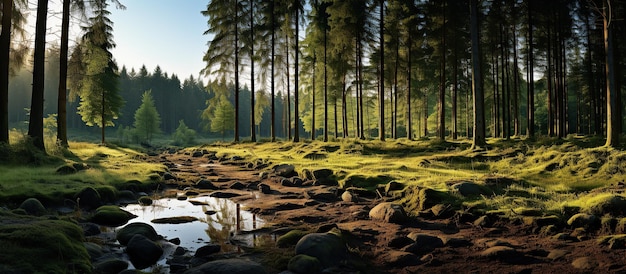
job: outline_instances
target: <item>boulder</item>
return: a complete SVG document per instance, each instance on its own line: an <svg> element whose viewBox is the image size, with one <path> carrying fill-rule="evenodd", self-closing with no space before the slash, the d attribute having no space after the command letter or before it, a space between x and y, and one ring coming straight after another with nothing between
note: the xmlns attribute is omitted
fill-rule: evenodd
<svg viewBox="0 0 626 274"><path fill-rule="evenodd" d="M270 186L264 183L262 183L258 185L259 190L264 194L271 194L272 192Z"/></svg>
<svg viewBox="0 0 626 274"><path fill-rule="evenodd" d="M130 240L127 244L126 251L129 257L132 264L138 269L143 269L148 267L156 263L163 254L163 248L155 242L144 236L140 234L135 234Z"/></svg>
<svg viewBox="0 0 626 274"><path fill-rule="evenodd" d="M242 183L238 181L236 181L232 183L229 187L230 189L241 190L242 190L247 187Z"/></svg>
<svg viewBox="0 0 626 274"><path fill-rule="evenodd" d="M353 193L350 191L344 191L342 195L341 194L341 199L345 202L358 202L359 199L358 199L357 195Z"/></svg>
<svg viewBox="0 0 626 274"><path fill-rule="evenodd" d="M374 220L379 220L390 223L397 223L399 224L404 222L408 219L404 209L401 205L388 202L384 202L377 205L369 211L369 217Z"/></svg>
<svg viewBox="0 0 626 274"><path fill-rule="evenodd" d="M200 179L195 185L196 188L201 189L216 190L219 188L213 184L210 180L204 179Z"/></svg>
<svg viewBox="0 0 626 274"><path fill-rule="evenodd" d="M197 249L194 255L194 257L207 257L213 254L220 252L221 248L222 247L218 244L208 244Z"/></svg>
<svg viewBox="0 0 626 274"><path fill-rule="evenodd" d="M613 216L622 216L626 215L626 198L620 195L613 194L605 197L601 197L593 199L593 203L588 207L587 212L588 213L598 216L610 215Z"/></svg>
<svg viewBox="0 0 626 274"><path fill-rule="evenodd" d="M576 269L589 271L594 269L598 267L598 263L594 261L591 257L581 257L572 261L572 266Z"/></svg>
<svg viewBox="0 0 626 274"><path fill-rule="evenodd" d="M205 273L218 274L263 274L267 273L263 267L258 263L249 260L237 258L231 259L225 259L208 262L188 270L183 273L188 274L201 274Z"/></svg>
<svg viewBox="0 0 626 274"><path fill-rule="evenodd" d="M386 194L387 194L393 191L396 191L404 189L405 185L399 182L395 181L390 181L389 183L385 184L385 188L384 189Z"/></svg>
<svg viewBox="0 0 626 274"><path fill-rule="evenodd" d="M418 265L422 263L419 257L411 252L407 252L394 250L391 250L382 254L385 264L392 267L404 267L409 266Z"/></svg>
<svg viewBox="0 0 626 274"><path fill-rule="evenodd" d="M295 273L306 274L316 274L320 272L321 268L321 263L317 258L310 256L302 254L298 254L291 259L288 264L288 270Z"/></svg>
<svg viewBox="0 0 626 274"><path fill-rule="evenodd" d="M297 230L292 230L281 236L277 238L276 242L276 246L280 248L284 248L292 246L295 246L301 238L308 234L307 232L300 230L295 229Z"/></svg>
<svg viewBox="0 0 626 274"><path fill-rule="evenodd" d="M67 175L76 173L78 171L73 165L67 164L68 165L63 165L59 167L56 169L56 173L62 175Z"/></svg>
<svg viewBox="0 0 626 274"><path fill-rule="evenodd" d="M600 225L601 220L597 217L594 215L589 214L585 213L579 213L574 215L568 219L567 224L572 227L577 228L581 227L587 229L591 229L598 228Z"/></svg>
<svg viewBox="0 0 626 274"><path fill-rule="evenodd" d="M325 169L320 169L312 171L313 178L309 178L311 179L322 180L330 178L333 174L334 173L333 170L324 168Z"/></svg>
<svg viewBox="0 0 626 274"><path fill-rule="evenodd" d="M274 173L279 176L288 178L293 177L298 175L296 171L294 166L289 164L279 164L273 168Z"/></svg>
<svg viewBox="0 0 626 274"><path fill-rule="evenodd" d="M308 234L301 238L296 245L295 250L295 254L301 254L317 258L319 261L322 269L340 265L341 263L350 259L350 254L346 245L341 237L334 233L334 231L323 233L314 233Z"/></svg>
<svg viewBox="0 0 626 274"><path fill-rule="evenodd" d="M35 198L28 198L20 204L19 208L25 211L27 214L36 216L40 216L46 214L46 210L42 203L37 199Z"/></svg>
<svg viewBox="0 0 626 274"><path fill-rule="evenodd" d="M145 223L132 223L120 229L117 233L116 238L120 244L125 245L129 242L132 237L136 235L142 235L147 238L153 241L157 240L161 238L157 233L154 228L150 225Z"/></svg>
<svg viewBox="0 0 626 274"><path fill-rule="evenodd" d="M95 213L88 220L99 225L108 226L120 226L125 224L131 219L138 217L122 209L121 210L118 206L109 205L105 206L102 206L96 209Z"/></svg>
<svg viewBox="0 0 626 274"><path fill-rule="evenodd" d="M454 193L456 193L464 197L469 197L478 196L486 194L489 194L487 188L483 186L476 183L470 182L461 182L455 184L451 186L453 194Z"/></svg>
<svg viewBox="0 0 626 274"><path fill-rule="evenodd" d="M117 274L124 270L128 269L128 262L118 259L111 259L100 262L94 264L94 273L103 274Z"/></svg>
<svg viewBox="0 0 626 274"><path fill-rule="evenodd" d="M86 187L79 192L75 195L74 199L78 204L80 208L90 210L95 209L99 207L103 204L101 196L97 190L91 187Z"/></svg>
<svg viewBox="0 0 626 274"><path fill-rule="evenodd" d="M420 233L413 232L406 236L413 240L413 243L403 248L403 251L412 253L418 255L423 255L429 253L433 251L437 248L440 248L444 246L443 240L436 236Z"/></svg>

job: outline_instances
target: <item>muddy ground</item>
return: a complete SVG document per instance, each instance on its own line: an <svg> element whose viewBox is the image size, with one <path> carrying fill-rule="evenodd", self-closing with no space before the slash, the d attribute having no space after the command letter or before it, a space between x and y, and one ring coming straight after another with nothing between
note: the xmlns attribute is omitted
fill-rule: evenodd
<svg viewBox="0 0 626 274"><path fill-rule="evenodd" d="M361 257L367 266L363 272L374 273L626 273L626 250L617 245L609 246L598 242L599 232L581 232L565 225L549 234L541 233L536 224L525 224L519 220L504 219L477 225L475 218L462 218L457 214L444 218L435 218L431 216L415 217L399 224L370 219L368 213L373 207L384 201L393 201L393 197L361 197L355 202L343 202L336 186L316 186L305 183L301 186L285 186L282 182L283 178L246 162L242 159L219 159L213 154L194 155L190 153L176 152L151 156L150 160L167 165L175 179L170 179L169 185L182 189L193 186L201 179L209 180L223 192L240 194L230 199L243 205L275 227L306 229L313 232L335 226L351 235L347 245ZM426 250L413 251L407 247L406 236L412 233L428 234L442 239L445 245ZM258 188L263 182L271 188L265 195ZM242 189L231 189L234 182L240 182L246 187ZM329 197L328 193L334 193L335 197Z"/></svg>

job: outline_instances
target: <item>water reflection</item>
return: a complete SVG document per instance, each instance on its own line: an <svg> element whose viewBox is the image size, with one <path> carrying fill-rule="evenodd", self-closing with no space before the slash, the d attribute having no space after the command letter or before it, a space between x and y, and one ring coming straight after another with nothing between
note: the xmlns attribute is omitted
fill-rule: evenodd
<svg viewBox="0 0 626 274"><path fill-rule="evenodd" d="M179 238L181 242L180 246L192 251L210 242L220 244L223 252L239 251L238 247L233 245L233 241L237 241L236 245L255 246L255 234L237 235L238 231L249 231L263 226L265 222L246 210L242 210L240 205L229 200L205 196L198 196L190 199L194 204L187 200L179 200L175 198L165 198L154 200L151 206L143 206L135 204L127 205L124 209L138 216L128 223L139 222L149 223L154 227L158 234L163 236L167 239ZM151 223L155 218L186 216L196 217L199 221L181 224L159 224ZM207 211L215 211L215 214L207 215Z"/></svg>

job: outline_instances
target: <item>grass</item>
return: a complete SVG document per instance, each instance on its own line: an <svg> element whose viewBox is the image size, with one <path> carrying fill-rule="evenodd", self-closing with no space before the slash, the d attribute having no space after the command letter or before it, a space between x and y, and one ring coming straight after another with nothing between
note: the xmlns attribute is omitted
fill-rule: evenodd
<svg viewBox="0 0 626 274"><path fill-rule="evenodd" d="M595 201L601 201L595 193L579 195L626 181L626 154L623 150L598 147L601 142L599 138L581 138L577 136L571 136L566 140L551 138L538 138L533 140L515 139L491 139L487 150L483 152L472 152L468 141L447 141L422 139L413 141L405 139L383 142L372 140L359 140L347 139L326 143L318 141L304 141L297 143L287 141L259 143L215 143L200 148L216 151L219 156L241 156L250 161L262 161L274 164L288 163L294 165L298 171L328 168L339 174L340 186L354 185L356 177L363 182L357 186L372 189L381 182L373 179L381 176L394 180L405 184L431 188L442 191L449 191L449 185L461 181L483 182L488 177L497 177L511 178L514 183L505 187L502 193L494 193L482 199L465 199L462 204L466 207L476 207L501 210L505 212L515 212L521 208L536 208L551 214L563 212L566 207L592 208Z"/></svg>

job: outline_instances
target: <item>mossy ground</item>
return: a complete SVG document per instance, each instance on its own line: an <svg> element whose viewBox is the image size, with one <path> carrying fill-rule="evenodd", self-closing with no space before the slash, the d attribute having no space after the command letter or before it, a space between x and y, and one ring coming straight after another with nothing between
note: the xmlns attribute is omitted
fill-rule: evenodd
<svg viewBox="0 0 626 274"><path fill-rule="evenodd" d="M561 213L569 207L593 207L594 201L602 201L603 189L626 182L626 154L625 150L601 147L598 139L572 137L568 139L541 138L532 140L518 139L490 139L487 151L475 152L469 149L470 141L414 140L401 139L387 142L364 140L339 140L334 142L306 141L295 143L287 141L269 143L219 143L199 148L216 151L219 156L241 156L250 161L260 161L273 164L289 163L294 165L301 175L303 170L333 169L341 187L347 187L355 184L355 179L363 178L359 187L373 189L392 180L411 186L425 187L447 192L452 183L465 181L483 183L492 178L506 182L490 195L461 199L465 208L483 208L487 210L499 210L513 214L523 208L531 208L550 214Z"/></svg>

